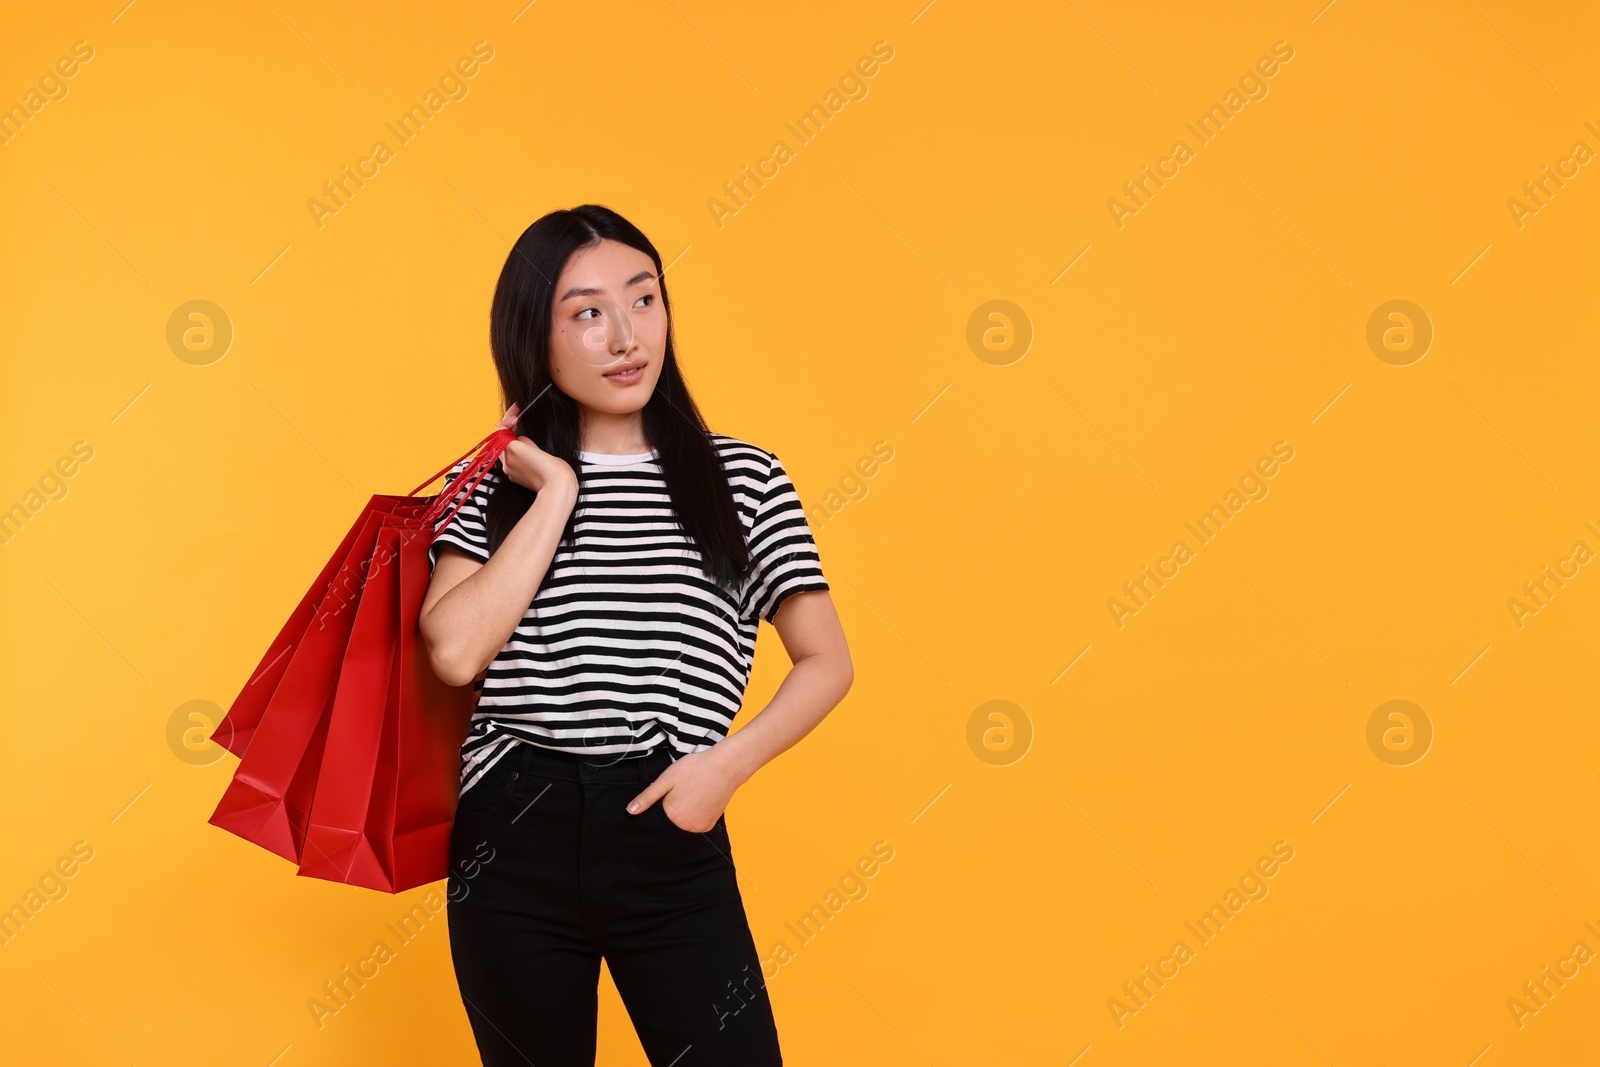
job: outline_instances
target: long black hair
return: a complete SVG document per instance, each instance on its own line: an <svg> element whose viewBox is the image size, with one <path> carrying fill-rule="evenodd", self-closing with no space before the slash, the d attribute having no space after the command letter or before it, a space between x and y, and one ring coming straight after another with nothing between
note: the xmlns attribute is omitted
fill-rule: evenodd
<svg viewBox="0 0 1600 1067"><path fill-rule="evenodd" d="M658 381L642 412L643 430L650 445L656 449L678 523L700 553L702 569L712 581L726 589L738 589L754 567L726 473L677 363L668 293L660 255L645 235L617 212L596 204L549 212L529 226L517 240L499 276L491 306L490 341L505 408L520 403L516 432L568 463L579 476L580 411L576 401L554 385L549 366L549 343L556 283L571 255L608 238L646 253L654 263L662 308L667 316L666 342ZM494 552L532 503L535 493L503 476L489 498L486 523L490 552ZM561 540L571 544L578 508L574 506Z"/></svg>

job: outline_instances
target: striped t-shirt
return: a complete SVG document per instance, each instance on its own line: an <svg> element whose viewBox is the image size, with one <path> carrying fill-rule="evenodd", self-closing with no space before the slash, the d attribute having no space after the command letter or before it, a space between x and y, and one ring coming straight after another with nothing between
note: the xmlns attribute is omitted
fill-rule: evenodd
<svg viewBox="0 0 1600 1067"><path fill-rule="evenodd" d="M643 754L665 741L679 755L707 748L725 736L740 708L753 661L759 619L772 622L782 601L795 592L827 589L815 543L795 488L778 456L746 442L713 432L709 439L722 460L755 565L738 595L720 589L699 567L700 553L677 522L656 450L626 456L580 452L574 540L557 546L546 583L479 683L479 699L462 749L461 790L468 789L519 742L610 758ZM485 520L488 497L505 476L497 462L446 526L441 516L428 554L433 565L445 544L483 563L489 559ZM465 459L450 470L446 484L467 466Z"/></svg>

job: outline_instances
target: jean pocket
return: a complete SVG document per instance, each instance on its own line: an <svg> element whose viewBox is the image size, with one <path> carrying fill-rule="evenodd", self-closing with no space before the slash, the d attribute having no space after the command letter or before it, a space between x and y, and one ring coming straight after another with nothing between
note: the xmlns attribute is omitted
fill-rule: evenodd
<svg viewBox="0 0 1600 1067"><path fill-rule="evenodd" d="M709 837L726 837L725 815L719 815L718 819L709 830L703 831L688 830L678 825L667 813L664 800L658 800L652 807L660 810L660 819L673 831L679 834Z"/></svg>
<svg viewBox="0 0 1600 1067"><path fill-rule="evenodd" d="M518 773L503 763L492 768L458 797L456 815L486 815L496 811L509 792Z"/></svg>

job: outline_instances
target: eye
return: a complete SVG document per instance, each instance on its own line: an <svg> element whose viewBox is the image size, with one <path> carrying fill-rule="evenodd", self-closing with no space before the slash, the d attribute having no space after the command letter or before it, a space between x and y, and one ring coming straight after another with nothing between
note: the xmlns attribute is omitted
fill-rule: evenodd
<svg viewBox="0 0 1600 1067"><path fill-rule="evenodd" d="M592 308L585 308L578 312L575 317L582 321L591 312L597 315L599 314L598 309Z"/></svg>
<svg viewBox="0 0 1600 1067"><path fill-rule="evenodd" d="M645 294L639 298L639 301L636 301L635 307L638 307L640 302L645 302L646 306L650 306L654 304L655 294Z"/></svg>

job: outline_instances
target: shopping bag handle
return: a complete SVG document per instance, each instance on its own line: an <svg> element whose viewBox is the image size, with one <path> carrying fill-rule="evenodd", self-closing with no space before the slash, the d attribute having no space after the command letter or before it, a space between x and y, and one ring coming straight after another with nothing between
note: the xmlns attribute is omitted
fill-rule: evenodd
<svg viewBox="0 0 1600 1067"><path fill-rule="evenodd" d="M460 487L470 480L466 495L450 511L446 523L470 496L508 445L517 435L515 429L502 427L492 432L459 457L422 482L407 495L414 496L423 488L441 476L462 459L472 454L473 459L458 476L442 489L421 517L423 521L432 522L444 513L444 505L460 493Z"/></svg>

